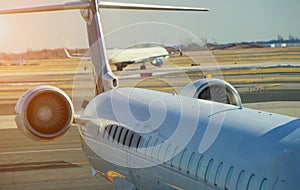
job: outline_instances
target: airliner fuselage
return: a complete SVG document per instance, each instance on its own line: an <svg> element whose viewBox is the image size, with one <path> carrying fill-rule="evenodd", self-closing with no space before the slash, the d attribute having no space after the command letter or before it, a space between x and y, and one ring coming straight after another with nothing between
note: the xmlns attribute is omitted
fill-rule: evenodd
<svg viewBox="0 0 300 190"><path fill-rule="evenodd" d="M250 190L259 189L295 189L299 187L300 166L298 162L300 158L299 140L300 132L300 119L254 110L208 101L140 89L121 88L117 90L106 92L94 98L87 107L83 117L78 119L79 130L82 137L83 149L93 167L100 173L104 175L114 172L118 174L115 178L122 183L128 182L142 189L245 189ZM156 121L150 121L154 114L164 115L166 119L157 126L148 126ZM131 112L116 111L114 105L121 105L127 104ZM133 116L132 120L122 120L122 114L126 115L130 114ZM151 108L151 104L160 104L160 109ZM220 124L220 130L215 128ZM209 125L212 121L215 125ZM182 123L180 121L190 121ZM203 142L203 140L213 142Z"/></svg>

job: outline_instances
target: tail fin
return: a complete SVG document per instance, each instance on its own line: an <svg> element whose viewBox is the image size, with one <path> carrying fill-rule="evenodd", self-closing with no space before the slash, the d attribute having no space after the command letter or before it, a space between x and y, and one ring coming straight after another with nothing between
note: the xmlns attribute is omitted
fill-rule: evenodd
<svg viewBox="0 0 300 190"><path fill-rule="evenodd" d="M66 48L64 48L65 53L68 59L69 57L70 59L74 57L73 56L72 57Z"/></svg>
<svg viewBox="0 0 300 190"><path fill-rule="evenodd" d="M91 59L93 63L96 72L97 92L98 94L103 92L112 88L118 88L118 80L116 76L112 72L110 68L108 56L106 50L103 31L101 23L99 9L99 5L97 0L94 1L91 1L91 5L90 9L81 12L87 23L86 22L87 27L90 51Z"/></svg>
<svg viewBox="0 0 300 190"><path fill-rule="evenodd" d="M95 68L97 83L97 92L98 94L110 89L118 87L118 81L117 77L113 74L110 68L104 38L102 26L100 18L99 8L111 9L144 10L151 10L174 11L210 11L205 8L186 7L164 6L157 5L135 4L126 3L106 2L101 2L98 0L86 0L82 1L70 2L63 4L50 5L34 7L16 9L4 10L0 10L0 14L6 14L29 13L38 12L57 11L66 10L81 9L82 15L86 22L88 34L90 50L91 59L93 64Z"/></svg>

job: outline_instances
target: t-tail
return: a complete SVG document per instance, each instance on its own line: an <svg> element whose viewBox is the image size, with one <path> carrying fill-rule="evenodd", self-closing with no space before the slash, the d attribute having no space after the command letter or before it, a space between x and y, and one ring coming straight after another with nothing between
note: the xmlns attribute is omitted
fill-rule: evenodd
<svg viewBox="0 0 300 190"><path fill-rule="evenodd" d="M0 14L15 14L40 12L59 11L80 9L83 18L86 22L88 36L90 56L94 67L96 83L96 94L98 94L118 87L118 79L112 72L109 63L101 21L100 9L115 9L161 11L209 11L205 8L185 7L168 6L140 4L109 2L101 2L97 0L85 0L81 1L69 2L61 4L48 5L32 7L4 10L0 10ZM74 113L74 109L71 101L67 94L55 87L49 86L39 86L24 93L20 98L16 106L16 121L19 129L27 136L36 140L52 140L64 134L72 124Z"/></svg>
<svg viewBox="0 0 300 190"><path fill-rule="evenodd" d="M96 78L97 94L99 94L105 91L119 87L118 86L118 79L112 72L110 68L108 56L106 50L106 46L104 38L103 29L101 22L101 17L99 11L101 9L122 9L131 10L170 11L208 11L208 8L183 7L169 6L154 5L142 4L122 3L112 2L103 2L96 0L86 0L84 1L68 2L63 4L59 4L42 6L34 7L13 9L7 10L0 10L0 14L9 14L28 13L41 12L56 11L69 10L80 9L82 16L86 22L91 59L95 69Z"/></svg>
<svg viewBox="0 0 300 190"><path fill-rule="evenodd" d="M90 52L92 61L95 69L96 77L96 85L97 95L107 90L118 87L118 80L116 76L112 72L110 68L108 56L106 51L106 47L104 37L103 29L101 23L99 9L99 5L97 0L91 1L91 5L89 9L81 10L82 15L86 22L87 29L88 33Z"/></svg>

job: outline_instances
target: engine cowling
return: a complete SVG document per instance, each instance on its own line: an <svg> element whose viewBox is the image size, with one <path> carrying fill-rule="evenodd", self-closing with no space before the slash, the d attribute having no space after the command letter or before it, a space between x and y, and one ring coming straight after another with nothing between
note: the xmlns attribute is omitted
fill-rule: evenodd
<svg viewBox="0 0 300 190"><path fill-rule="evenodd" d="M74 110L72 102L66 93L58 88L51 86L39 86L29 90L22 95L18 101L15 108L16 116L16 122L18 127L20 131L28 137L35 140L52 140L62 135L69 129L72 124L73 120Z"/></svg>
<svg viewBox="0 0 300 190"><path fill-rule="evenodd" d="M192 98L203 99L217 102L229 104L238 106L242 109L242 102L239 94L235 88L229 83L225 81L219 79L213 78L209 78L207 79L201 79L194 82L185 86L180 92L179 94L183 96L191 97Z"/></svg>
<svg viewBox="0 0 300 190"><path fill-rule="evenodd" d="M151 62L152 65L160 67L163 65L164 61L164 59L160 57L156 58Z"/></svg>

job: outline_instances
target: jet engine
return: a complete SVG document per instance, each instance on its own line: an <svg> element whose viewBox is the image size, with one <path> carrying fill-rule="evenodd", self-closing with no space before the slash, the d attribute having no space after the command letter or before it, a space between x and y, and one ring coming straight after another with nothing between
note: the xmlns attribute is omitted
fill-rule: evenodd
<svg viewBox="0 0 300 190"><path fill-rule="evenodd" d="M164 62L163 58L159 57L157 58L155 58L151 63L152 65L160 67L162 66Z"/></svg>
<svg viewBox="0 0 300 190"><path fill-rule="evenodd" d="M185 86L180 92L179 95L186 96L199 99L203 99L217 102L229 104L238 106L242 109L242 102L239 94L235 88L230 84L229 83L219 79L214 78L211 78L207 79L201 79L194 82Z"/></svg>
<svg viewBox="0 0 300 190"><path fill-rule="evenodd" d="M15 109L16 113L16 122L18 127L20 131L28 137L34 140L52 140L64 134L69 128L72 125L74 112L73 104L67 94L58 88L51 86L39 86L29 90L22 95L18 101Z"/></svg>

